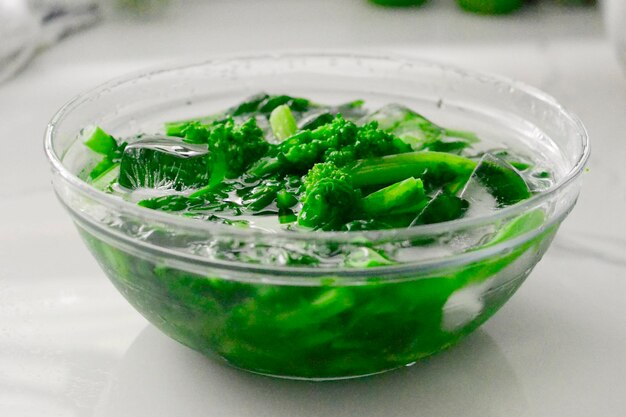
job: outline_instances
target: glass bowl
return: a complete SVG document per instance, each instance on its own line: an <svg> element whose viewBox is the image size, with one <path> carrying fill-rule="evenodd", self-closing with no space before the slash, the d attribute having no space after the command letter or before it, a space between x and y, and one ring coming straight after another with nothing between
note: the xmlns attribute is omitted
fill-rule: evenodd
<svg viewBox="0 0 626 417"><path fill-rule="evenodd" d="M221 58L187 66L161 69L111 82L69 101L52 119L45 134L45 148L52 167L54 189L75 223L82 238L114 285L140 313L167 335L189 347L248 371L282 377L322 380L364 376L408 365L453 345L485 322L512 296L544 254L561 223L576 202L589 149L586 131L578 119L545 94L516 82L413 59L338 53L288 53L284 54ZM444 223L375 232L277 232L222 225L150 210L100 192L78 178L88 155L81 145L83 128L99 125L116 137L160 130L163 122L207 114L227 107L261 90L309 97L319 102L335 103L364 98L371 108L391 102L406 104L444 126L470 129L503 145L522 149L551 168L555 181L534 197L504 209ZM371 266L372 249L393 252L396 264ZM314 267L299 264L297 260L312 254L326 260Z"/></svg>

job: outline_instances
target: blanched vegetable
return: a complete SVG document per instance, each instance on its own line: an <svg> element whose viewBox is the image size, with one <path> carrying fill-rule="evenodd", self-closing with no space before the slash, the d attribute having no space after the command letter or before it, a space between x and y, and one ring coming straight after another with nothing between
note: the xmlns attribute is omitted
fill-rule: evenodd
<svg viewBox="0 0 626 417"><path fill-rule="evenodd" d="M531 196L530 188L518 170L535 173L529 161L504 149L478 153L471 150L480 141L474 133L440 126L407 107L394 103L367 114L360 99L337 106L324 106L307 99L283 95L259 94L229 109L203 117L164 124L167 135L144 135L129 139L130 145L114 138L98 127L84 144L105 158L88 174L95 186L109 192L114 192L116 172L121 190L155 189L159 195L140 202L141 206L219 222L234 221L233 216L274 216L276 223L292 229L357 230L400 228L453 220L472 212L472 205L479 200L472 194L477 187L495 201L494 209L514 204Z"/></svg>

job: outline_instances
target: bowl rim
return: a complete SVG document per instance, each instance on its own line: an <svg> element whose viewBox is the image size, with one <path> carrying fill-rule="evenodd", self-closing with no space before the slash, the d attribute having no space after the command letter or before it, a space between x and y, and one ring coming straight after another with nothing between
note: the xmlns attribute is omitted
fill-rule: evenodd
<svg viewBox="0 0 626 417"><path fill-rule="evenodd" d="M463 229L492 223L511 218L533 209L563 190L583 172L589 159L590 149L588 133L580 119L561 105L550 95L532 86L501 76L483 72L464 69L455 65L443 64L424 59L395 54L356 53L338 50L334 51L290 51L249 54L225 54L209 59L176 64L164 65L148 70L136 71L101 84L74 97L64 104L52 117L46 128L44 136L44 150L54 172L60 175L70 186L99 203L114 208L120 213L189 230L206 232L210 235L226 235L246 239L269 237L274 239L328 241L355 241L363 238L376 241L405 239L444 234ZM262 229L244 229L229 225L219 224L145 208L94 188L65 167L60 156L53 150L58 125L63 122L66 116L92 98L116 88L159 75L232 62L314 59L341 59L391 62L406 67L420 67L438 70L460 76L506 86L547 104L553 108L576 129L582 150L572 168L548 190L518 203L487 214L445 222L418 226L410 228L367 231L309 231L305 232L283 231L270 231ZM490 247L502 246L506 241Z"/></svg>

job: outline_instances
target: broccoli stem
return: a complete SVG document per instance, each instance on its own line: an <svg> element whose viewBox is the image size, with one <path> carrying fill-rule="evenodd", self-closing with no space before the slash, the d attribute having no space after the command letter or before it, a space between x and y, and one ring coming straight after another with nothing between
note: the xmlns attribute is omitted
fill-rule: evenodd
<svg viewBox="0 0 626 417"><path fill-rule="evenodd" d="M84 144L89 148L95 152L100 154L107 155L111 154L118 147L116 140L102 129L97 126L91 135L88 140L86 140Z"/></svg>
<svg viewBox="0 0 626 417"><path fill-rule="evenodd" d="M278 158L274 157L265 157L260 159L249 169L248 173L253 176L259 178L269 174L272 174L279 170L283 165L283 164Z"/></svg>
<svg viewBox="0 0 626 417"><path fill-rule="evenodd" d="M374 217L393 212L397 209L401 209L407 206L413 206L426 198L422 181L413 177L407 179L384 188L368 195L361 200L364 213L370 216Z"/></svg>
<svg viewBox="0 0 626 417"><path fill-rule="evenodd" d="M280 105L273 110L270 115L269 120L274 136L281 141L295 134L297 130L297 123L288 105Z"/></svg>
<svg viewBox="0 0 626 417"><path fill-rule="evenodd" d="M383 157L357 161L348 171L351 177L353 185L358 188L370 186L377 186L399 182L411 177L420 178L425 182L434 184L443 185L447 183L446 188L450 192L454 193L460 190L470 177L477 165L476 161L457 155L440 152L414 152L391 155Z"/></svg>

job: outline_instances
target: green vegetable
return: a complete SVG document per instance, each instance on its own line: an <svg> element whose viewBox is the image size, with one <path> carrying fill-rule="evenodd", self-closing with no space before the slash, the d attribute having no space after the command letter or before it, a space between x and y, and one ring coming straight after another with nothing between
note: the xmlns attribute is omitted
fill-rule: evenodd
<svg viewBox="0 0 626 417"><path fill-rule="evenodd" d="M126 142L122 142L118 144L117 140L100 128L96 127L88 139L83 144L93 151L104 156L89 172L87 179L93 186L99 189L104 190L108 189L112 182L107 178L117 171L121 156L126 146Z"/></svg>
<svg viewBox="0 0 626 417"><path fill-rule="evenodd" d="M470 177L477 164L476 162L467 158L447 153L424 151L393 155L380 158L375 158L357 161L349 167L349 171L355 186L360 187L371 185L384 185L400 181L411 177L421 178L426 188L431 189L442 186L453 192L458 192Z"/></svg>
<svg viewBox="0 0 626 417"><path fill-rule="evenodd" d="M502 149L470 155L469 150L480 141L473 133L439 126L421 115L403 106L391 104L367 114L360 99L336 106L324 106L303 98L281 95L259 94L232 108L197 119L167 123L164 130L177 136L144 135L133 139L130 145L117 140L98 127L84 145L105 157L88 173L94 186L107 192L121 192L115 185L115 175L122 189L155 188L166 194L169 189L173 195L143 200L139 203L145 207L222 223L235 221L223 217L223 213L229 216L276 216L277 224L324 230L361 230L399 228L448 221L463 217L476 199L473 193L488 193L499 209L531 197L529 184L516 168L525 171L532 184L547 180L528 159ZM262 130L257 123L267 120Z"/></svg>
<svg viewBox="0 0 626 417"><path fill-rule="evenodd" d="M295 134L297 130L297 123L290 109L287 105L282 105L275 108L270 115L270 123L275 137L280 140L283 140Z"/></svg>
<svg viewBox="0 0 626 417"><path fill-rule="evenodd" d="M266 233L261 240L222 233L189 236L156 227L140 238L200 254L216 264L204 273L186 271L185 263L164 257L145 257L123 250L94 235L77 220L81 234L110 277L135 307L166 333L196 350L223 357L235 366L262 373L309 378L328 378L362 375L402 366L451 346L487 319L505 302L545 250L557 226L546 227L546 213L537 209L495 226L408 239L370 239L380 229L405 228L450 221L469 216L486 194L494 210L529 199L536 190L533 181L550 181L551 174L544 167L508 148L486 151L474 133L444 128L406 107L392 104L369 114L360 100L331 107L293 96L260 94L221 112L164 125L167 136L146 134L128 139L129 145L97 128L86 142L90 182L99 189L136 202L137 188L155 188L157 197L140 200L138 206L238 228L277 228L299 233L310 231L374 231L347 235L345 239L286 239ZM325 274L306 283L291 281L292 271L280 276L281 284L271 283L276 276L247 281L250 264L295 268L346 268L361 281L345 281L344 277ZM481 259L430 269L405 268L405 263L447 251L473 252L514 240L522 242ZM473 314L461 321L455 320L458 300L470 298ZM239 266L224 276L220 262ZM385 273L402 270L391 279ZM122 224L123 231L136 225Z"/></svg>
<svg viewBox="0 0 626 417"><path fill-rule="evenodd" d="M236 177L242 173L269 150L269 145L265 140L263 133L257 126L256 121L252 118L241 124L236 124L232 118L205 125L195 122L190 123L183 129L184 141L191 143L207 143L208 159L207 163L210 173L210 177L206 187L210 189L218 185L226 178Z"/></svg>
<svg viewBox="0 0 626 417"><path fill-rule="evenodd" d="M303 226L317 229L330 230L337 230L352 218L360 198L360 192L354 188L349 177L343 170L339 169L332 163L314 165L305 180L305 189L302 208L298 216L298 223Z"/></svg>
<svg viewBox="0 0 626 417"><path fill-rule="evenodd" d="M86 146L95 152L105 155L109 155L116 151L118 147L117 142L114 138L105 132L99 127L96 127L89 139L85 143Z"/></svg>
<svg viewBox="0 0 626 417"><path fill-rule="evenodd" d="M252 168L251 173L257 176L262 176L275 173L298 173L305 172L317 163L326 162L331 162L338 166L344 166L358 159L387 155L410 151L411 147L400 139L379 129L374 121L361 127L337 114L332 122L323 125L313 130L303 130L280 143L275 149L273 158L263 159Z"/></svg>
<svg viewBox="0 0 626 417"><path fill-rule="evenodd" d="M411 177L410 178L394 184L372 193L367 196L362 200L361 205L365 214L372 217L378 217L384 214L390 215L399 210L403 210L407 207L421 206L426 200L422 180Z"/></svg>

